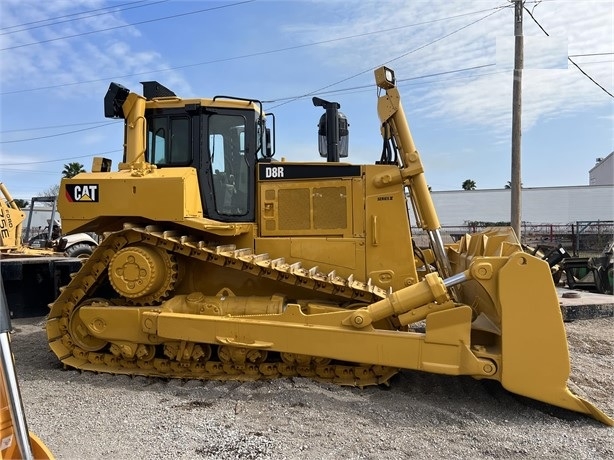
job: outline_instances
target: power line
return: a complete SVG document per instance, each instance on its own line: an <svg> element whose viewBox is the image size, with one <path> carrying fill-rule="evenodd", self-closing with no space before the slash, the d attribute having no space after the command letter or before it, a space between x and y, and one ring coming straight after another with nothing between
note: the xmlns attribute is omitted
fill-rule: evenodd
<svg viewBox="0 0 614 460"><path fill-rule="evenodd" d="M27 173L48 174L52 174L56 175L60 173L56 171L42 171L38 169L31 169L7 168L3 166L3 172L7 171L13 173Z"/></svg>
<svg viewBox="0 0 614 460"><path fill-rule="evenodd" d="M453 70L440 72L401 79L397 79L397 83L401 83L416 80L438 76L447 75L454 73L463 72L471 70L475 70L488 67L496 66L496 64L492 63L491 64L487 64L476 66ZM315 94L319 95L341 93L357 90L368 89L373 89L373 84L368 84L359 86L338 89L336 90L320 91ZM309 96L292 96L290 97L286 97L262 101L264 105L267 104L296 99L298 97L299 99Z"/></svg>
<svg viewBox="0 0 614 460"><path fill-rule="evenodd" d="M383 64L387 64L433 44L450 36L476 23L481 21L503 9L509 6L502 6L485 10L493 12L456 30L424 45L385 62ZM291 98L268 101L264 101L264 103L273 103L280 100L284 100L286 101L270 108L269 110L285 105L289 103L309 96L314 94L319 93L323 90L349 80L372 70L372 68L352 76L331 84L307 94L296 96ZM474 68L468 68L438 73L432 75L434 76L461 71L470 70ZM82 131L81 130L80 130L48 136L45 137L55 137L61 135ZM44 137L39 137L37 138L27 139L16 141L8 141L11 142L21 142L40 139ZM489 64L482 66L476 66L475 68L487 67L495 64ZM414 77L415 78L425 78L431 75L427 75L428 76ZM85 128L88 129L95 129L93 128Z"/></svg>
<svg viewBox="0 0 614 460"><path fill-rule="evenodd" d="M453 35L489 17L506 8L510 7L508 4L494 8L494 11L480 18L453 31L414 49L388 60L382 63L382 65L391 63L429 46ZM372 67L340 80L320 88L274 106L269 108L269 110L285 105L305 97L313 95L323 90L352 79L364 74L372 71L379 66L375 67Z"/></svg>
<svg viewBox="0 0 614 460"><path fill-rule="evenodd" d="M78 82L60 84L34 88L16 90L12 91L0 92L0 95L6 95L58 88L63 87L94 83L138 76L142 75L158 73L224 62L266 55L326 44L384 33L396 31L403 29L420 26L485 12L499 9L499 7L479 10L417 23L369 32L325 40L299 45L262 51L243 55L217 59L161 69L156 69L140 72Z"/></svg>
<svg viewBox="0 0 614 460"><path fill-rule="evenodd" d="M0 144L6 144L23 142L36 140L52 138L61 136L85 131L95 129L106 126L119 123L115 120L114 122L106 123L102 125L66 132L43 136L36 137L32 138L22 139L7 141L0 141Z"/></svg>
<svg viewBox="0 0 614 460"><path fill-rule="evenodd" d="M370 89L373 85L352 87L326 91L318 91L307 94L264 101L264 103L274 103L284 101L290 102L294 100L299 100L314 94L320 94L343 93L359 91L363 89ZM431 74L414 77L398 80L399 83L414 80L460 72L486 67L494 66L496 64L487 64L485 65L447 71ZM484 19L490 15L488 15L447 35L416 49L386 62L391 62L432 44ZM298 47L312 46L316 44L324 43L332 41L336 41L368 35L375 33L379 33L384 31L378 31L338 38L310 44L300 45ZM572 56L587 56L610 55L614 53L588 53L590 54L574 55ZM459 16L465 16L469 14L475 14L475 12L450 17L437 19L429 22L439 21L447 19L455 18ZM425 23L419 23L388 29L387 31L414 26ZM44 137L54 137L82 131L78 130ZM497 7L486 10L480 10L479 12L495 10L492 15L504 7ZM10 130L13 131L26 131L28 130L52 128L53 127L43 127L41 128L34 128L19 130ZM30 140L35 140L41 138L33 138L9 142L22 142ZM113 123L105 123L100 126L96 126L90 129L106 126ZM255 54L270 53L280 50L272 50ZM75 126L80 124L60 125L56 127L71 126ZM338 83L334 83L323 88L326 89ZM367 72L368 70L355 75L357 76ZM354 77L350 77L340 81L345 81ZM270 109L274 108L285 104L280 104ZM93 124L102 122L90 122ZM573 65L578 65L572 61ZM284 48L284 50L289 48Z"/></svg>
<svg viewBox="0 0 614 460"><path fill-rule="evenodd" d="M430 78L438 76L442 76L479 69L497 66L495 63L481 65L446 71L399 79L397 81L399 87L408 86L402 84L408 82ZM115 123L108 123L97 121L99 122L88 122L28 128L24 128L0 131L0 134L19 132L34 131L84 125L98 125L89 129L94 129L110 125ZM318 92L314 95L339 94L350 94L364 90L372 90L373 84L363 85ZM302 99L309 96L290 96L267 100L262 100L263 104L269 104L283 101L296 100ZM483 73L475 75L459 76L451 79L460 79L485 76L508 72L504 69L503 71ZM611 62L613 61L599 61L595 62L583 63L587 65L599 63ZM56 134L57 136L79 132L80 130ZM449 81L450 79L439 79L434 82ZM19 141L35 140L39 138L25 139ZM603 54L614 54L614 53L596 53L596 55Z"/></svg>
<svg viewBox="0 0 614 460"><path fill-rule="evenodd" d="M570 58L568 56L568 60L584 75L607 94L614 99L614 95L607 90L597 82L589 75L577 64Z"/></svg>
<svg viewBox="0 0 614 460"><path fill-rule="evenodd" d="M584 66L598 64L609 63L613 63L614 61L614 60L603 60L599 61L595 61L583 62L582 65Z"/></svg>
<svg viewBox="0 0 614 460"><path fill-rule="evenodd" d="M207 8L190 12L182 13L159 18L111 27L82 33L33 42L0 49L0 51L3 51L15 49L62 40L72 38L84 36L112 30L115 30L132 26L156 22L164 20L177 18L226 8L251 3L256 0L245 0L227 5L225 5Z"/></svg>
<svg viewBox="0 0 614 460"><path fill-rule="evenodd" d="M93 127L46 136L5 142L3 143L9 143L24 142L32 140L37 140L43 138L55 137L107 126L113 124L117 124L122 123L118 121L109 123L101 122L89 122L49 126L34 128L27 128L2 131L0 133L31 131L47 129L55 129L63 127L68 127L75 126L96 124ZM490 64L482 65L447 71L396 80L399 86L404 86L400 83L416 80L446 75L489 67L496 66L496 64ZM319 92L317 94L321 95L328 94L351 93L357 90L372 89L373 84L359 86ZM265 104L273 103L288 100L296 99L297 96L281 98L273 100L269 100L261 101ZM299 99L303 97L298 96Z"/></svg>
<svg viewBox="0 0 614 460"><path fill-rule="evenodd" d="M98 127L106 126L108 123L100 121L92 121L90 122L72 123L68 124L45 126L25 128L13 129L0 131L0 134L4 134L18 132L37 131L49 129L54 129L86 125L103 125ZM464 68L446 71L401 79L396 80L400 84L404 82L428 78L445 75L488 67L496 66L496 64L492 63L483 65ZM369 84L355 87L351 87L319 92L316 94L320 95L351 92L355 90L371 89L373 85ZM583 54L568 55L571 57L583 57L607 55L614 55L614 53L589 53ZM288 96L275 99L261 101L264 103L274 103L295 98L298 96ZM610 60L604 60L602 61L586 62L582 65L588 65L613 62ZM505 72L492 72L476 75L479 76L485 76ZM454 79L470 78L475 75L456 77ZM436 80L439 81L449 81L447 80ZM111 79L116 78L120 77L111 77ZM61 133L63 134L71 134L70 133Z"/></svg>
<svg viewBox="0 0 614 460"><path fill-rule="evenodd" d="M8 29L13 28L37 24L48 21L52 21L82 14L106 10L112 8L144 2L146 0L139 0L139 1L122 4L118 5L114 7L108 7L91 10L63 15L61 16L34 21L29 22L0 28L0 30L4 30Z"/></svg>
<svg viewBox="0 0 614 460"><path fill-rule="evenodd" d="M614 52L605 52L603 53L598 53L578 54L570 55L567 57L584 57L597 56L614 55Z"/></svg>
<svg viewBox="0 0 614 460"><path fill-rule="evenodd" d="M330 94L342 95L346 95L370 92L372 92L374 88L373 84L360 86L319 92L313 95L322 96ZM500 71L453 77L445 79L432 80L427 84L433 84L455 80L471 78L475 78L499 74L507 73L506 69ZM419 81L415 82L407 82L412 79L398 79L396 85L400 88L419 85L423 83ZM270 102L278 102L278 101L291 99L291 97L287 97L285 98L279 99ZM305 99L300 97L299 97L299 99Z"/></svg>
<svg viewBox="0 0 614 460"><path fill-rule="evenodd" d="M103 122L91 122L71 124L58 125L34 128L17 129L2 131L0 133L31 131L47 129L54 129L62 127L66 127L95 124L95 126L88 128L60 133L52 135L32 138L0 142L1 143L15 143L54 137L71 134L88 130L100 128L114 124L120 124L121 121L107 123ZM396 80L400 83L456 73L496 66L495 63L481 65L429 74ZM373 84L365 85L326 91L318 92L319 95L327 94L353 92L351 91L366 89L372 89ZM274 103L287 100L300 99L307 96L292 96L290 97L280 98L272 100L267 100L261 101L265 104Z"/></svg>
<svg viewBox="0 0 614 460"><path fill-rule="evenodd" d="M119 12L127 10L151 6L157 4L166 2L170 0L164 0L148 3L144 5L131 6L126 8L118 8L122 6L142 3L146 0L139 0L139 1L127 3L110 7L101 8L93 10L74 13L54 18L41 20L28 23L0 28L0 30L4 30L14 28L25 26L31 26L20 29L0 33L0 35L6 35L37 29L80 20ZM43 22L49 22L46 24L39 24ZM88 14L90 13L97 13L95 14ZM78 17L71 17L73 16L80 16Z"/></svg>
<svg viewBox="0 0 614 460"><path fill-rule="evenodd" d="M77 156L66 158L51 160L46 160L29 162L11 163L0 163L0 166L4 167L5 166L19 166L35 164L51 163L71 160L75 159L86 158L94 156L109 154L115 153L122 152L122 150L115 150L111 151L101 152L87 155Z"/></svg>
<svg viewBox="0 0 614 460"><path fill-rule="evenodd" d="M614 95L611 93L597 82L589 75L576 63L572 60L570 56L568 56L568 61L572 63L576 68L592 82L607 94L614 99ZM538 22L529 10L525 6L524 9L529 15L537 25L544 33L547 37L549 35L542 25ZM614 53L603 53L606 54L614 54Z"/></svg>
<svg viewBox="0 0 614 460"><path fill-rule="evenodd" d="M57 125L50 126L36 127L13 129L0 131L0 134L12 133L17 132L36 131L48 129L54 129L61 128L78 126L87 125L100 125L107 122L99 121L93 122L86 122Z"/></svg>

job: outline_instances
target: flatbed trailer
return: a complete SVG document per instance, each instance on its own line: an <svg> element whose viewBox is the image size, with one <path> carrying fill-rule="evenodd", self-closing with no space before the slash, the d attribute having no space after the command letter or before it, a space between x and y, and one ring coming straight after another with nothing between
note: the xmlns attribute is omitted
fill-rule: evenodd
<svg viewBox="0 0 614 460"><path fill-rule="evenodd" d="M2 255L0 261L0 267L11 318L18 318L44 316L48 314L49 310L48 304L54 301L60 293L59 289L70 281L70 275L81 268L83 259L60 256L30 257L6 257Z"/></svg>

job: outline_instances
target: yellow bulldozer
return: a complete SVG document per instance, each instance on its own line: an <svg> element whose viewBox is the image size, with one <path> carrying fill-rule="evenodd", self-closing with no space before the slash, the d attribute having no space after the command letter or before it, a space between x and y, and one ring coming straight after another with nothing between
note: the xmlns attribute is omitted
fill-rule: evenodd
<svg viewBox="0 0 614 460"><path fill-rule="evenodd" d="M319 123L320 153L328 161L301 163L274 160L275 137L259 100L222 96L205 99L183 99L157 82L143 82L143 95L112 82L104 100L105 116L125 120L124 159L113 172L109 160L95 157L91 171L61 182L59 208L66 231L97 232L104 239L52 305L46 328L50 347L65 366L98 372L193 379L250 380L302 376L324 381L357 386L385 384L400 368L494 380L511 392L585 414L612 426L611 418L566 388L570 369L567 342L557 296L548 263L523 251L512 229L494 229L464 236L459 242L444 246L420 156L409 130L392 69L380 67L375 72L383 147L380 159L371 165L354 165L338 161L347 155L347 120L339 113L339 104L316 98L312 101L326 110ZM411 208L416 225L429 235L429 247L420 248L412 241Z"/></svg>

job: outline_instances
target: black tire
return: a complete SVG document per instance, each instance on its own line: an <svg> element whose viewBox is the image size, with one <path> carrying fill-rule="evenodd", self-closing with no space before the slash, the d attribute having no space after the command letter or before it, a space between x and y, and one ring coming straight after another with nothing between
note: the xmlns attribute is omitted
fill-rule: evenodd
<svg viewBox="0 0 614 460"><path fill-rule="evenodd" d="M94 247L86 243L78 243L71 246L66 249L64 253L67 257L85 258L90 256L94 252Z"/></svg>

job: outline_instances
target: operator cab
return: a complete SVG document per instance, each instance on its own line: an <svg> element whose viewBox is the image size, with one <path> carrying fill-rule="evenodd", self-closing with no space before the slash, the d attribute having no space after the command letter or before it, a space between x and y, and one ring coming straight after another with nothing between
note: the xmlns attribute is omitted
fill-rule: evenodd
<svg viewBox="0 0 614 460"><path fill-rule="evenodd" d="M175 93L156 82L143 82L143 96L146 101L144 111L146 134L144 141L144 161L153 164L158 168L183 167L194 167L197 171L205 217L222 222L253 222L255 218L255 168L258 160L272 156L271 148L266 148L268 139L261 101L224 96L217 96L212 99L180 99ZM105 99L105 116L112 118L124 118L127 126L130 118L135 117L129 104L123 105L131 91L113 82ZM125 146L124 163L129 158L138 160L138 152L130 152ZM124 136L130 135L126 126ZM130 113L124 114L125 107Z"/></svg>
<svg viewBox="0 0 614 460"><path fill-rule="evenodd" d="M218 109L214 111L200 107L196 110L176 109L147 109L145 113L148 131L145 156L147 162L154 164L159 168L174 167L193 167L197 169L206 217L221 221L252 221L254 217L254 205L253 194L248 192L254 189L254 170L258 151L260 147L258 121L254 111L242 109Z"/></svg>

